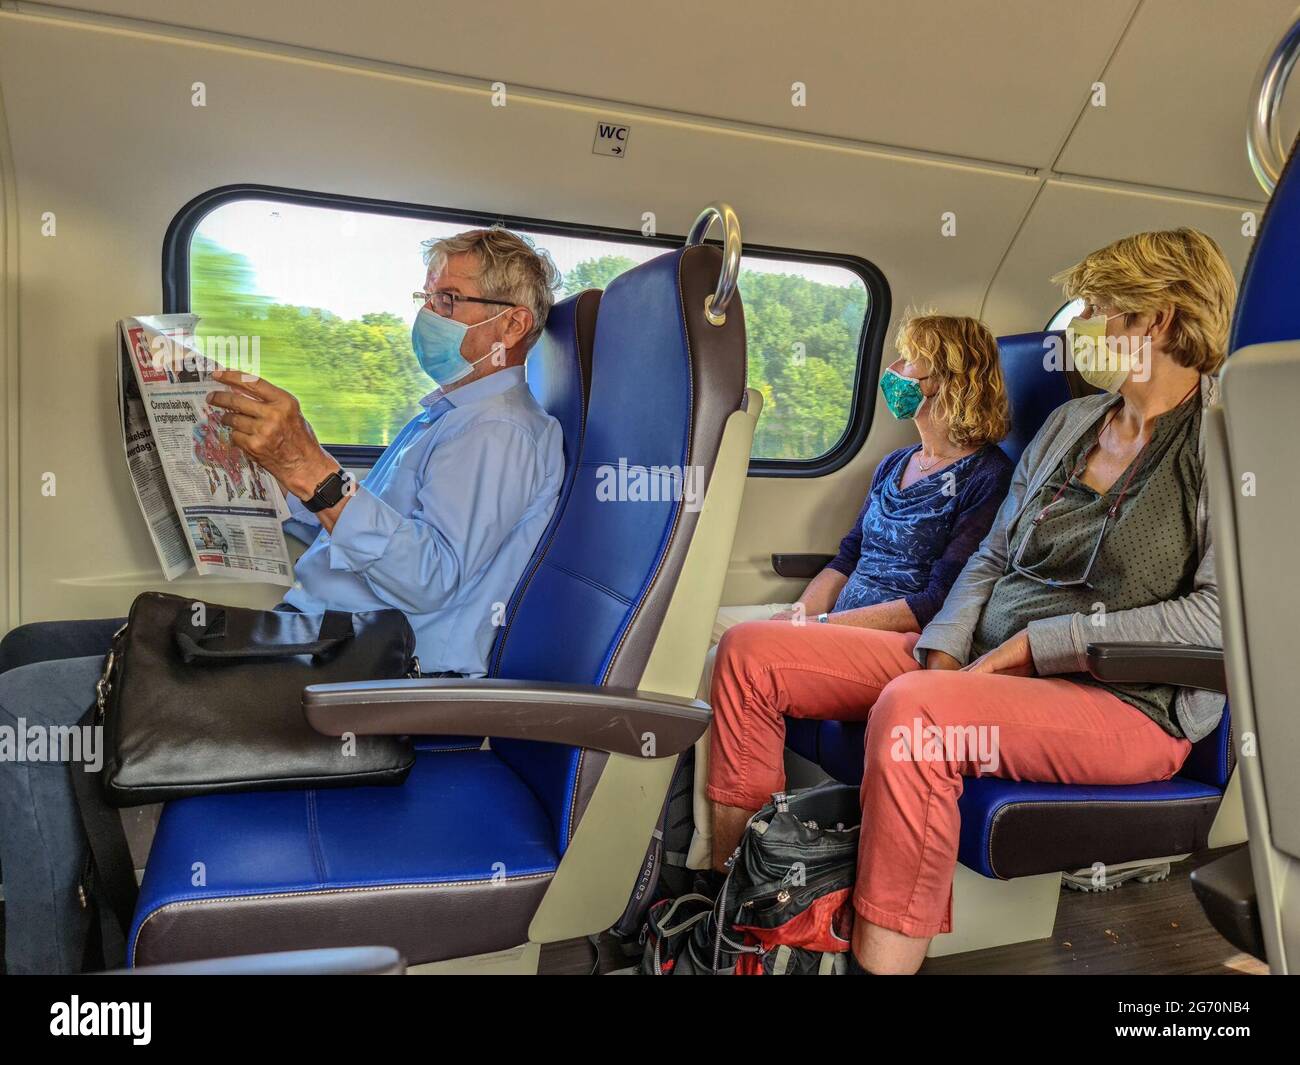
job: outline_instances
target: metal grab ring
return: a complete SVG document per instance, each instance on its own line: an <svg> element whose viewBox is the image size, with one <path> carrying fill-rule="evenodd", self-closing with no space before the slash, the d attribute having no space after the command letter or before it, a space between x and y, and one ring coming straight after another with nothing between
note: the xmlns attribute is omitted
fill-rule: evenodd
<svg viewBox="0 0 1300 1065"><path fill-rule="evenodd" d="M1252 90L1248 120L1247 155L1254 174L1266 193L1271 195L1279 179L1288 153L1277 128L1277 121L1288 80L1300 51L1300 9L1298 9L1289 28L1259 70Z"/></svg>
<svg viewBox="0 0 1300 1065"><path fill-rule="evenodd" d="M737 291L742 253L741 231L738 216L729 204L720 201L708 205L697 217L690 228L686 242L687 247L701 244L715 220L721 220L723 231L723 264L714 294L706 298L704 310L706 319L710 324L721 327L726 321L726 309Z"/></svg>

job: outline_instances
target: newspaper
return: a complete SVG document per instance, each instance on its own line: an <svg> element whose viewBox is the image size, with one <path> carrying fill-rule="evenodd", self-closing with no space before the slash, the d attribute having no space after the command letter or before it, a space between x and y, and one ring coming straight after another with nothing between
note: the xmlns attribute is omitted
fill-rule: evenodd
<svg viewBox="0 0 1300 1065"><path fill-rule="evenodd" d="M199 318L188 313L122 319L119 323L120 350L118 395L125 451L135 493L165 575L169 582L195 565L200 576L212 574L289 586L294 579L281 523L290 516L277 481L230 441L230 431L218 421L222 410L207 405L207 393L222 387L209 379L220 364L204 354L193 330Z"/></svg>

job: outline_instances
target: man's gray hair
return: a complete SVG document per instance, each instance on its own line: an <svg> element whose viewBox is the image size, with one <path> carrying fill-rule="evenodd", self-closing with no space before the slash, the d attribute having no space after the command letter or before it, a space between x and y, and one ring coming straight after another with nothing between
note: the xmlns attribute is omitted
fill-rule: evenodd
<svg viewBox="0 0 1300 1065"><path fill-rule="evenodd" d="M477 280L485 298L507 300L532 311L534 323L523 344L524 350L529 350L541 335L554 300L554 291L561 282L560 273L547 251L536 247L531 239L498 226L487 229L469 230L447 238L424 241L424 262L435 271L441 270L450 256L469 252L477 255L480 265Z"/></svg>

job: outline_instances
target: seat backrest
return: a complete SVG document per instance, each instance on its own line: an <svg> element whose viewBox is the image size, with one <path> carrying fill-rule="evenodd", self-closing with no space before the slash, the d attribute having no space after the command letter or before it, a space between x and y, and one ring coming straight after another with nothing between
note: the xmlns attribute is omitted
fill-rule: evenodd
<svg viewBox="0 0 1300 1065"><path fill-rule="evenodd" d="M716 246L698 245L665 254L620 275L605 289L597 319L586 424L573 489L498 638L495 675L505 678L638 688L646 671L700 520L699 502L712 487L711 478L729 420L745 403L745 330L740 298L733 299L722 327L707 323L703 306L717 281L723 258ZM604 756L556 745L500 739L492 747L531 787L553 816L559 850L564 851L603 765ZM716 593L701 630L693 678L680 694L692 694L703 662L709 624L716 607ZM743 465L728 476L744 479Z"/></svg>
<svg viewBox="0 0 1300 1065"><path fill-rule="evenodd" d="M1058 332L1032 332L1001 337L998 341L1002 369L1010 407L1011 429L1000 445L1012 462L1017 464L1025 448L1053 410L1072 398L1070 385L1060 363L1064 346L1063 334Z"/></svg>
<svg viewBox="0 0 1300 1065"><path fill-rule="evenodd" d="M555 304L550 313L542 335L528 357L526 369L528 387L543 409L557 419L562 429L565 469L555 510L508 604L489 657L488 674L497 676L504 643L501 639L516 611L523 592L541 561L560 521L576 478L585 427L591 375L595 328L601 297L601 290L587 289Z"/></svg>
<svg viewBox="0 0 1300 1065"><path fill-rule="evenodd" d="M1300 493L1294 491L1294 448L1287 445L1300 386L1300 164L1294 147L1263 218L1242 282L1230 342L1231 357L1223 370L1221 406L1210 417L1211 497L1222 626L1231 700L1241 743L1240 775L1260 921L1271 971L1285 975L1300 964L1300 853L1300 779L1294 771L1300 756L1300 716L1296 712L1293 623L1294 605L1300 597L1300 569L1293 562L1295 530L1300 526Z"/></svg>
<svg viewBox="0 0 1300 1065"><path fill-rule="evenodd" d="M1228 348L1230 353L1251 345L1300 339L1300 247L1296 238L1300 233L1300 182L1296 160L1297 152L1294 147L1267 207L1248 259L1239 291Z"/></svg>
<svg viewBox="0 0 1300 1065"><path fill-rule="evenodd" d="M668 253L618 276L603 295L596 327L591 389L581 453L570 498L530 580L522 583L515 611L500 636L497 675L512 678L637 687L690 539L698 511L670 495L689 467L711 468L727 417L740 406L744 391L744 323L737 300L722 330L706 324L701 303L716 281L720 255L714 247L699 246ZM689 492L708 487L687 483Z"/></svg>

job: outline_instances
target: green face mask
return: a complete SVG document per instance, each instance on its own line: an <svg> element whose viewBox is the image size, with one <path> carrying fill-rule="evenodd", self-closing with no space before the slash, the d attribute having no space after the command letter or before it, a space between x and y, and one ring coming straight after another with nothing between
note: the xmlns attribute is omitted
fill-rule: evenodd
<svg viewBox="0 0 1300 1065"><path fill-rule="evenodd" d="M924 378L911 378L903 376L891 368L887 368L881 378L880 387L888 408L895 418L902 420L913 418L925 397L918 382Z"/></svg>

